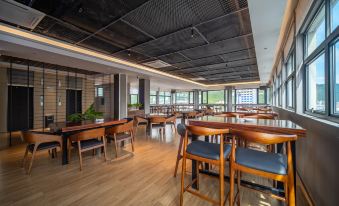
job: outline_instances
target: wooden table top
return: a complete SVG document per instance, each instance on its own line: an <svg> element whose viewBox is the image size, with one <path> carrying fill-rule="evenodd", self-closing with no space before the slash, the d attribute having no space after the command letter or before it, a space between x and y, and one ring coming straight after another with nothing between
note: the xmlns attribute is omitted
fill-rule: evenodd
<svg viewBox="0 0 339 206"><path fill-rule="evenodd" d="M189 120L189 125L193 125L200 126L216 128L222 128L239 129L255 131L259 132L263 132L283 134L295 134L299 137L304 137L306 134L306 130L291 121L287 120L282 120L260 119L251 119L243 118L225 117L209 116L205 116L193 120Z"/></svg>
<svg viewBox="0 0 339 206"><path fill-rule="evenodd" d="M128 121L125 119L120 119L120 120L109 118L105 118L107 119L103 119L92 121L94 120L88 120L77 123L72 123L60 122L54 123L50 125L50 130L56 132L63 132L61 133L76 131L80 130L89 129L100 127L105 127L118 124L126 123Z"/></svg>

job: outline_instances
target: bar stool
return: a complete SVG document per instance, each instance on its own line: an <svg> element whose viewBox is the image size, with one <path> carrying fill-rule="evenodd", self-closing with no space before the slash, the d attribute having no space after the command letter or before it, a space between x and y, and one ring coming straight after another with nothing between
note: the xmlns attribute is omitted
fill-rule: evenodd
<svg viewBox="0 0 339 206"><path fill-rule="evenodd" d="M183 157L181 183L180 201L180 205L183 205L183 196L185 191L190 192L190 193L210 202L216 204L220 205L224 205L227 198L224 197L224 169L225 161L229 156L231 150L231 146L229 145L210 143L202 141L194 141L188 145L188 133L191 133L192 135L201 136L219 135L222 140L224 134L229 133L229 129L217 129L195 126L186 126L186 131L184 140ZM197 167L197 178L189 185L185 187L184 184L184 176L186 172L186 160L189 159L197 161L197 165L199 165L199 162L203 162L219 166L219 176L220 186L219 190L220 196L219 201L214 200L211 198L196 191L189 188L196 182L198 189L199 187L199 167Z"/></svg>
<svg viewBox="0 0 339 206"><path fill-rule="evenodd" d="M230 196L229 205L232 206L236 198L240 206L240 190L241 172L243 172L283 182L284 184L285 198L273 195L270 196L288 202L288 205L295 205L295 193L294 182L293 165L291 147L291 141L295 141L298 137L295 135L283 135L262 133L249 131L231 130L231 134L233 135L232 142L232 148L230 160ZM250 141L265 144L272 144L287 143L287 155L277 153L263 152L247 148L237 147L236 149L235 137L240 137ZM234 182L235 172L237 172L237 194L233 200L234 192Z"/></svg>

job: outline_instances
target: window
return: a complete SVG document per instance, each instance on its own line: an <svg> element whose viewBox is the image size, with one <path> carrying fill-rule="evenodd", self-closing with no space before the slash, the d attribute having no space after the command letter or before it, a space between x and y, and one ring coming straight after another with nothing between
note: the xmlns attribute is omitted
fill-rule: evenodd
<svg viewBox="0 0 339 206"><path fill-rule="evenodd" d="M208 104L224 104L224 90L220 90L218 91L208 91Z"/></svg>
<svg viewBox="0 0 339 206"><path fill-rule="evenodd" d="M171 93L170 92L166 92L164 93L165 97L164 96L165 99L165 104L171 104Z"/></svg>
<svg viewBox="0 0 339 206"><path fill-rule="evenodd" d="M334 79L333 81L334 83L333 88L334 86L333 93L333 98L334 102L333 109L333 113L338 115L339 113L339 41L338 39L334 45L333 45L331 50L332 52L332 62L333 74Z"/></svg>
<svg viewBox="0 0 339 206"><path fill-rule="evenodd" d="M295 78L295 66L294 53L292 53L288 58L286 64L286 103L286 107L289 108L294 108L294 98L295 94L294 90Z"/></svg>
<svg viewBox="0 0 339 206"><path fill-rule="evenodd" d="M265 98L265 89L258 89L258 104L265 104L266 103Z"/></svg>
<svg viewBox="0 0 339 206"><path fill-rule="evenodd" d="M165 92L159 92L159 104L165 104Z"/></svg>
<svg viewBox="0 0 339 206"><path fill-rule="evenodd" d="M131 102L129 103L133 104L137 104L138 102L138 95L136 94L131 94L130 96L130 100Z"/></svg>
<svg viewBox="0 0 339 206"><path fill-rule="evenodd" d="M314 19L306 32L306 56L308 56L324 41L326 37L325 22L325 6L322 6L322 7L319 12Z"/></svg>
<svg viewBox="0 0 339 206"><path fill-rule="evenodd" d="M103 87L97 87L95 91L95 96L99 97L103 97L103 92L104 94L103 89Z"/></svg>
<svg viewBox="0 0 339 206"><path fill-rule="evenodd" d="M180 92L176 93L176 104L188 104L189 102L189 92Z"/></svg>
<svg viewBox="0 0 339 206"><path fill-rule="evenodd" d="M282 83L281 77L282 79L281 74L281 72L280 72L277 78L277 86L278 90L277 88L278 94L277 92L278 98L278 106L282 106L282 96L281 81Z"/></svg>
<svg viewBox="0 0 339 206"><path fill-rule="evenodd" d="M238 89L240 90L236 90L236 104L257 104L257 89Z"/></svg>
<svg viewBox="0 0 339 206"><path fill-rule="evenodd" d="M150 91L150 104L152 105L156 104L157 100L156 102L157 94L156 96L156 91Z"/></svg>
<svg viewBox="0 0 339 206"><path fill-rule="evenodd" d="M194 104L194 92L192 91L193 92L189 92L189 104Z"/></svg>
<svg viewBox="0 0 339 206"><path fill-rule="evenodd" d="M208 102L207 95L207 91L203 91L202 94L202 104L207 104Z"/></svg>
<svg viewBox="0 0 339 206"><path fill-rule="evenodd" d="M306 84L307 100L307 110L313 112L325 112L325 69L324 60L325 62L324 54L319 55L314 61L309 64L306 69L307 80Z"/></svg>
<svg viewBox="0 0 339 206"><path fill-rule="evenodd" d="M330 11L331 15L330 13L331 21L331 32L335 30L338 27L339 23L339 0L331 0L330 7Z"/></svg>

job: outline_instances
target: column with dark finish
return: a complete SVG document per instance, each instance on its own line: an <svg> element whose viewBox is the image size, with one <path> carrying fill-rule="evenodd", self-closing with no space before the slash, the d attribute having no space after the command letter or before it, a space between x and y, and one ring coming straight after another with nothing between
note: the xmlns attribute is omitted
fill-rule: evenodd
<svg viewBox="0 0 339 206"><path fill-rule="evenodd" d="M139 103L142 104L141 110L142 109L143 109L146 115L150 113L150 80L148 79L139 79Z"/></svg>
<svg viewBox="0 0 339 206"><path fill-rule="evenodd" d="M193 97L194 109L199 109L199 90L194 90L193 92L193 96L195 97Z"/></svg>
<svg viewBox="0 0 339 206"><path fill-rule="evenodd" d="M114 99L113 97L114 105L114 117L115 119L119 119L126 118L127 116L127 75L125 74L115 74L114 77Z"/></svg>
<svg viewBox="0 0 339 206"><path fill-rule="evenodd" d="M7 69L4 68L0 68L0 97L1 95L0 105L0 149L8 146L7 125L7 115L8 109L7 111L8 95L8 90L7 73Z"/></svg>

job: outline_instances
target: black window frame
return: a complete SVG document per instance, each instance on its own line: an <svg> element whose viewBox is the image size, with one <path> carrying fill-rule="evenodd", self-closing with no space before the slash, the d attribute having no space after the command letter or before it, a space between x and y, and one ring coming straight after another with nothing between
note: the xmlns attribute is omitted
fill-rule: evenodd
<svg viewBox="0 0 339 206"><path fill-rule="evenodd" d="M284 84L285 86L285 106L287 109L295 111L296 105L296 56L295 43L293 43L289 53L288 54L284 66L285 64L285 76L286 76ZM288 85L289 81L292 81L292 90L291 88L292 96L292 106L289 106L288 104L289 98L289 94ZM288 74L288 71L287 66L289 62L290 58L292 58L292 62L291 64L292 70L290 74Z"/></svg>

